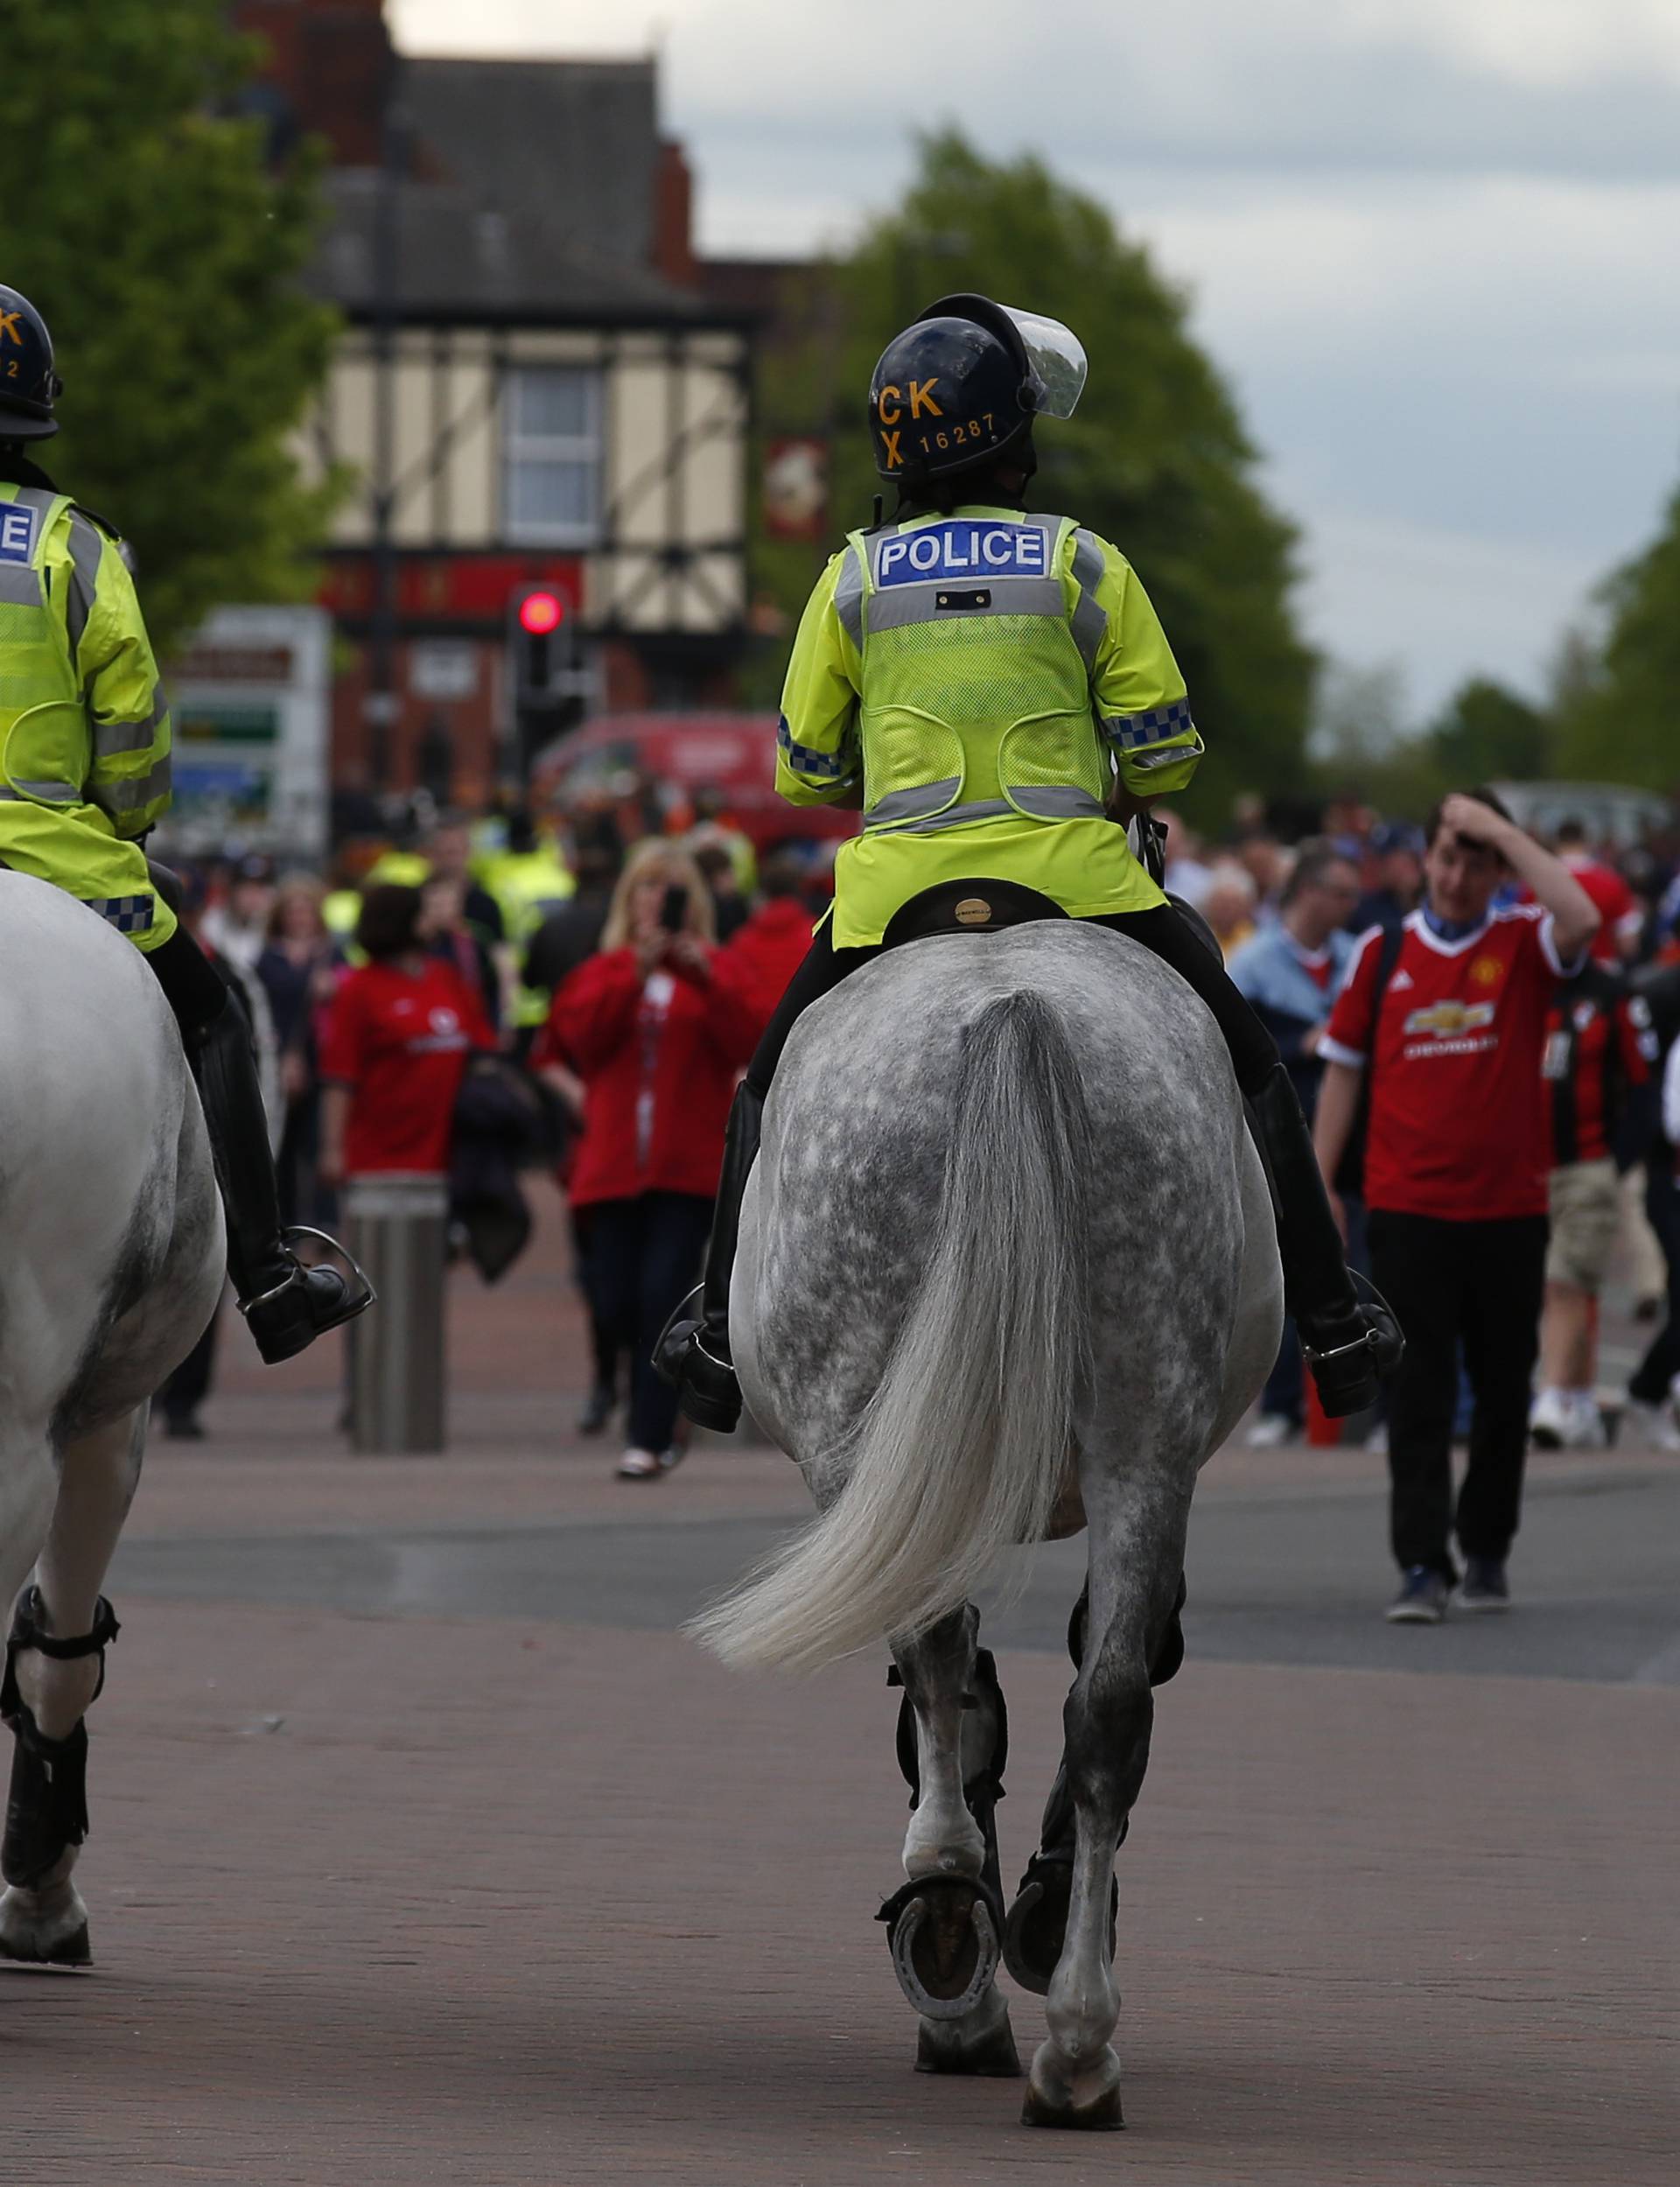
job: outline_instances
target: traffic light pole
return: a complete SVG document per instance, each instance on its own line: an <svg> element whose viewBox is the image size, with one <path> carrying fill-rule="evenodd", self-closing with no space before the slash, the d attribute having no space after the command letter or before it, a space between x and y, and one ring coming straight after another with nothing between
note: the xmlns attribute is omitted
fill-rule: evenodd
<svg viewBox="0 0 1680 2187"><path fill-rule="evenodd" d="M508 636L512 739L508 756L511 787L517 790L528 785L535 761L543 747L578 725L592 681L578 661L568 600L551 585L533 585L519 588L508 599Z"/></svg>

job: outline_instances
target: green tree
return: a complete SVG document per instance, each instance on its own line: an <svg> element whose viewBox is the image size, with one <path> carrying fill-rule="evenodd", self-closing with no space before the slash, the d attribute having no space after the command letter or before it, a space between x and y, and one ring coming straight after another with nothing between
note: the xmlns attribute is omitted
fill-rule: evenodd
<svg viewBox="0 0 1680 2187"><path fill-rule="evenodd" d="M975 291L1065 319L1082 340L1091 375L1076 417L1040 429L1034 506L1068 512L1112 540L1136 566L1169 634L1209 747L1190 802L1205 824L1222 822L1240 789L1283 788L1298 776L1306 734L1314 660L1293 619L1294 529L1268 505L1256 480L1256 453L1216 368L1186 331L1187 303L1097 201L1057 180L1037 158L990 163L954 130L923 138L918 174L895 212L872 223L850 257L830 270L838 319L772 364L764 391L765 431L830 430L834 442L834 530L864 522L877 487L864 416L872 366L886 340L942 291ZM760 553L760 576L785 615L795 615L821 563L807 550L780 547Z"/></svg>
<svg viewBox="0 0 1680 2187"><path fill-rule="evenodd" d="M1558 761L1562 773L1584 779L1622 782L1670 793L1680 788L1680 492L1670 501L1659 535L1646 550L1612 575L1600 593L1608 614L1608 627L1595 660L1583 663L1577 650L1558 685Z"/></svg>
<svg viewBox="0 0 1680 2187"><path fill-rule="evenodd" d="M1457 690L1427 733L1427 743L1445 782L1460 787L1502 778L1532 781L1552 773L1553 725L1545 714L1493 679L1471 678Z"/></svg>
<svg viewBox="0 0 1680 2187"><path fill-rule="evenodd" d="M297 284L314 236L316 194L311 162L270 171L259 123L233 117L232 105L252 71L256 49L228 32L223 0L52 0L50 5L8 11L0 72L0 139L9 150L0 200L0 278L32 297L52 326L65 390L60 437L39 452L60 484L119 526L134 546L153 641L164 652L217 603L308 595L313 574L303 556L318 537L332 494L300 486L289 439L326 368L336 320Z"/></svg>

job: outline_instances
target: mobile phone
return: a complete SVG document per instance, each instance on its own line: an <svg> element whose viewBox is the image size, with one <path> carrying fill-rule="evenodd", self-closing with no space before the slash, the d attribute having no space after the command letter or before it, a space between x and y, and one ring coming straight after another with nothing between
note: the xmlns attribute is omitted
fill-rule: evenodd
<svg viewBox="0 0 1680 2187"><path fill-rule="evenodd" d="M672 934L681 933L685 924L688 907L688 890L681 884L672 884L664 890L658 920L662 929Z"/></svg>

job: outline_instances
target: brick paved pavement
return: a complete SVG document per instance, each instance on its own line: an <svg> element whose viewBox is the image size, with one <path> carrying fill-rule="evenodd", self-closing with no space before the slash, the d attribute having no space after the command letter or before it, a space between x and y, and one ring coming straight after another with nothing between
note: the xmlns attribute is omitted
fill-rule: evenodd
<svg viewBox="0 0 1680 2187"><path fill-rule="evenodd" d="M1089 2141L1018 2129L1018 2084L928 2081L908 2071L914 2032L870 1915L897 1873L903 1807L879 1665L850 1665L808 1687L727 1677L669 1632L544 1617L365 1615L347 1608L171 1601L153 1576L120 1603L128 1621L94 1722L94 1834L83 1863L99 1964L91 1977L0 1977L1 2180L54 2182L424 2183L845 2187L882 2180L984 2187L1039 2178L1391 2187L1672 2187L1680 2139L1680 1917L1674 1885L1680 1693L1672 1686L1194 1660L1161 1700L1154 1761L1122 1867L1127 2135ZM444 1460L349 1460L332 1440L332 1366L305 1358L262 1383L242 1368L210 1408L213 1445L158 1447L134 1520L136 1567L180 1545L416 1530L440 1547L466 1528L578 1530L599 1545L626 1512L672 1541L803 1508L784 1461L708 1447L654 1490L611 1483L600 1446L578 1447L550 1389L578 1376L577 1335L552 1237L515 1291L458 1301L458 1445ZM1004 1652L1015 1739L1003 1820L1006 1870L1018 1871L1053 1766L1066 1666L1049 1652ZM1290 1453L1219 1464L1208 1510L1353 1508L1347 1457ZM1676 1476L1636 1455L1617 1465L1656 1495ZM1017 2000L1018 2037L1038 2039L1040 2001Z"/></svg>

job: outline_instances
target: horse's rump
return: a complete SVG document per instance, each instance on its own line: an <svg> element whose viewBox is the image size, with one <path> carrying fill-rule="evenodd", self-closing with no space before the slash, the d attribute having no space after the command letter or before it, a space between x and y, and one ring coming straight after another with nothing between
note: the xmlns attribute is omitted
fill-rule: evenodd
<svg viewBox="0 0 1680 2187"><path fill-rule="evenodd" d="M213 1308L220 1273L220 1218L201 1115L166 1002L138 952L95 915L49 885L0 870L0 1350L11 1409L71 1433L144 1398L192 1342Z"/></svg>
<svg viewBox="0 0 1680 2187"><path fill-rule="evenodd" d="M731 1335L752 1409L805 1468L825 1517L778 1568L806 1591L769 1598L775 1574L707 1622L706 1634L728 1654L813 1663L878 1637L877 1609L921 1623L962 1596L1003 1543L1003 1513L1044 1526L1071 1453L1103 1421L1124 1416L1148 1458L1186 1454L1189 1479L1227 1410L1224 1384L1249 1260L1252 1157L1228 1058L1212 1020L1184 984L1136 943L1069 922L922 943L881 957L810 1011L789 1044L766 1116L764 1150L745 1209ZM839 1546L873 1542L875 1567L840 1568Z"/></svg>

